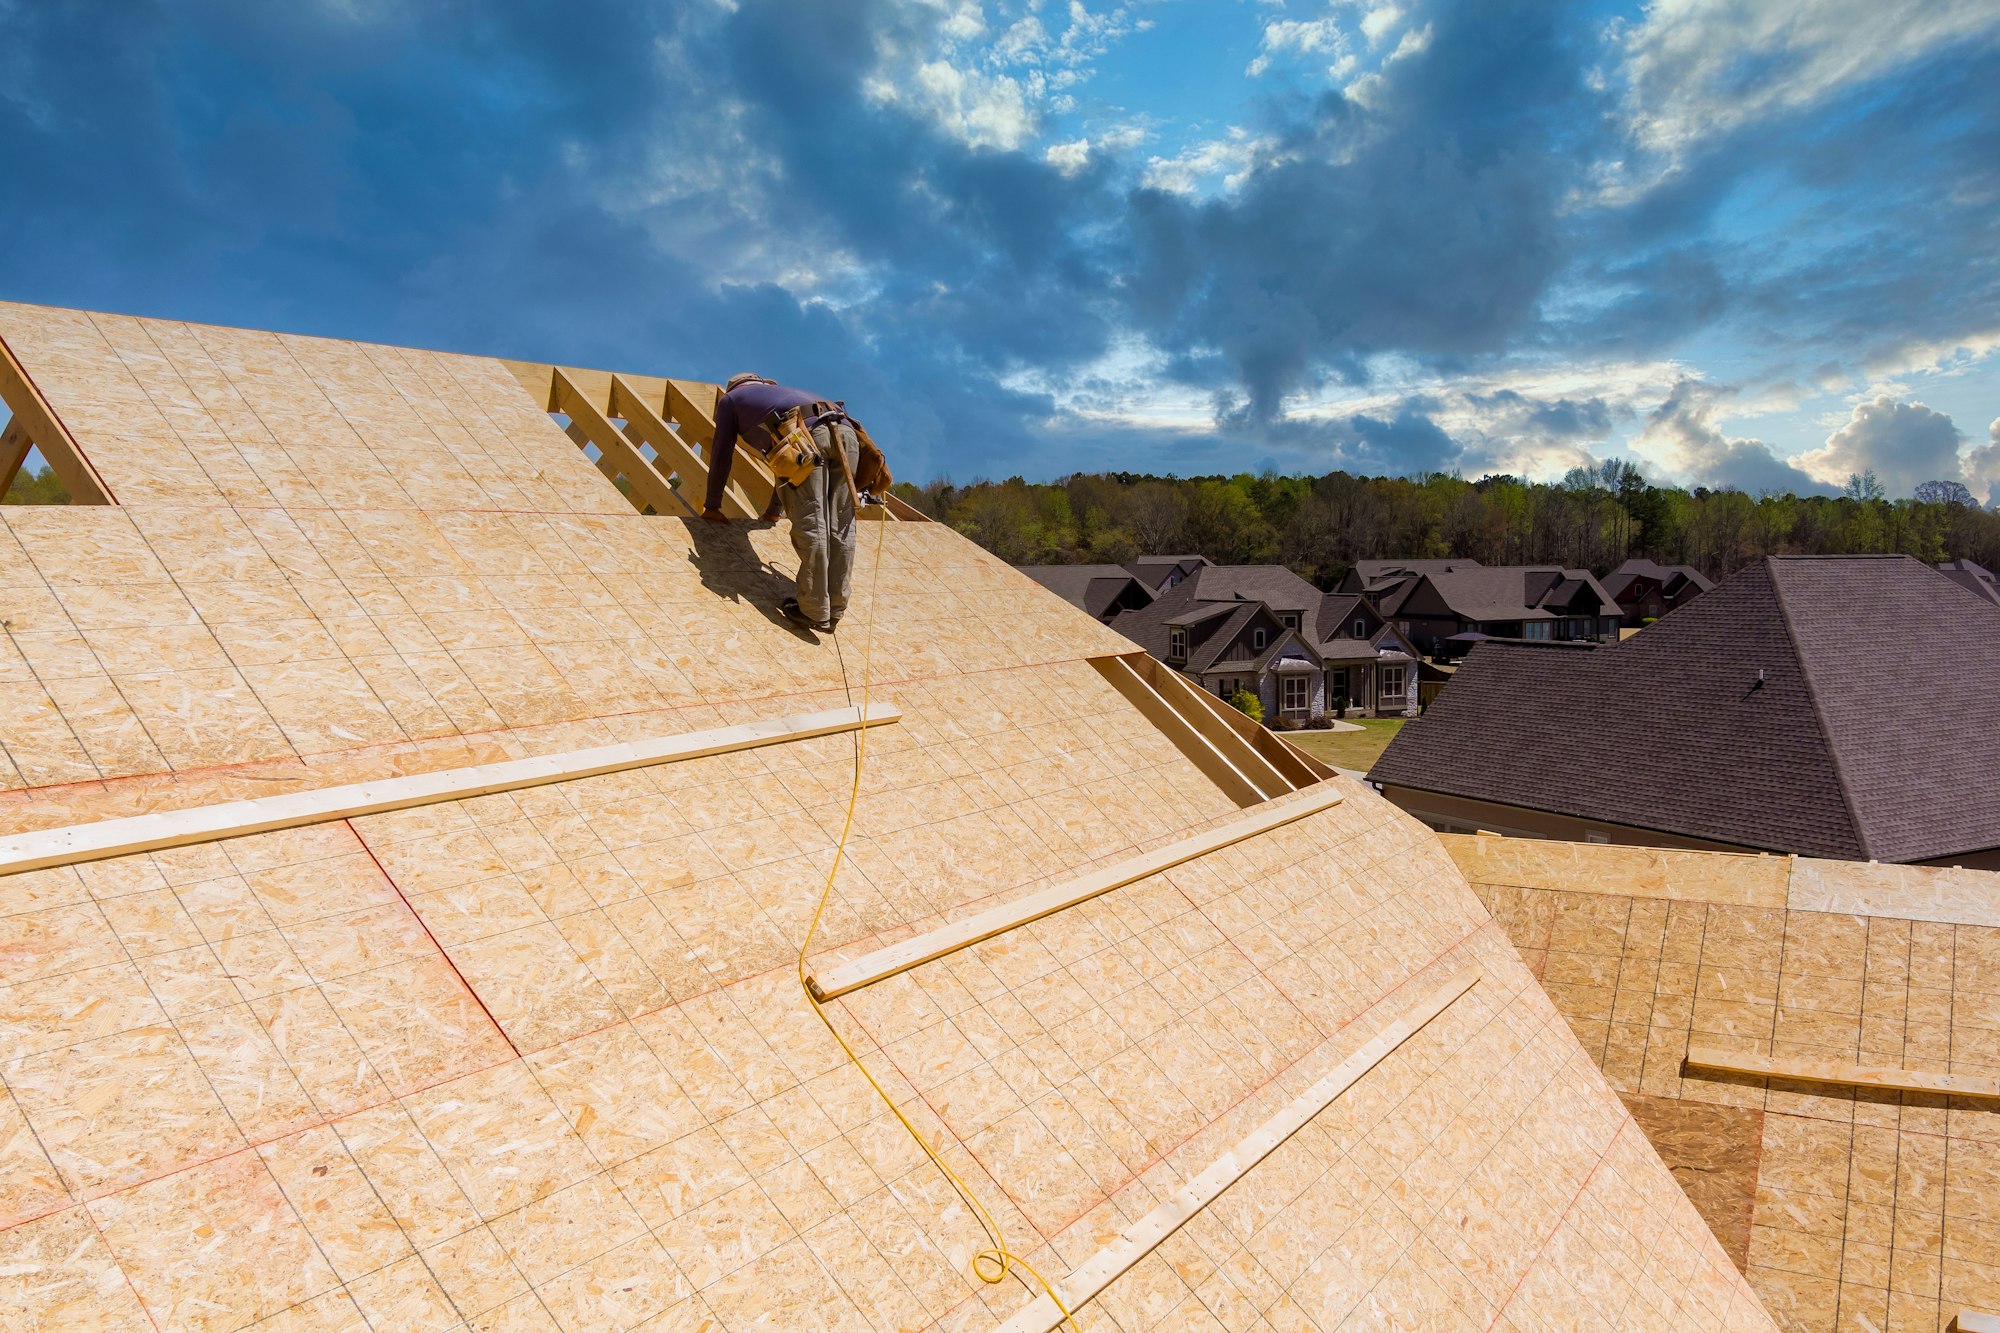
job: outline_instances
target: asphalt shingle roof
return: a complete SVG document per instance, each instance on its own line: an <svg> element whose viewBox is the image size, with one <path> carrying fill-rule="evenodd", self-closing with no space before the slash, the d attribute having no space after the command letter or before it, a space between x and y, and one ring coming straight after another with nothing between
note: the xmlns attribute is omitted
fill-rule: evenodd
<svg viewBox="0 0 2000 1333"><path fill-rule="evenodd" d="M1564 606L1575 592L1585 587L1596 593L1603 608L1615 607L1615 600L1588 570L1547 567L1482 567L1427 574L1423 577L1460 619L1483 622L1549 619L1553 613L1541 607L1545 601ZM1394 597L1394 609L1385 608L1385 614L1394 615L1420 582L1414 578Z"/></svg>
<svg viewBox="0 0 2000 1333"><path fill-rule="evenodd" d="M1777 851L1900 862L1934 859L2000 846L2000 611L1909 557L1773 557L1744 570L1650 629L1616 646L1587 649L1499 642L1479 644L1419 725L1404 728L1368 775L1374 781Z"/></svg>
<svg viewBox="0 0 2000 1333"><path fill-rule="evenodd" d="M1149 588L1122 566L1110 564L1018 566L1019 571L1093 617L1099 619L1128 587L1135 587L1148 597L1152 595Z"/></svg>
<svg viewBox="0 0 2000 1333"><path fill-rule="evenodd" d="M1945 576L1982 599L2000 607L2000 579L1983 567L1970 560L1959 560L1941 564L1937 567Z"/></svg>
<svg viewBox="0 0 2000 1333"><path fill-rule="evenodd" d="M1602 580L1604 586L1616 597L1623 596L1627 587L1638 577L1650 577L1666 587L1678 576L1691 582L1702 592L1712 591L1716 583L1691 565L1664 565L1644 558L1631 558L1622 563L1620 567Z"/></svg>

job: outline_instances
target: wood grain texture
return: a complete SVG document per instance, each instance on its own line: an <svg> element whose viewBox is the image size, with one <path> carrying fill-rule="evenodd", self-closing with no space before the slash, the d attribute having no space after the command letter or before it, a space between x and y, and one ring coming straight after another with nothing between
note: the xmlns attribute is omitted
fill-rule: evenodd
<svg viewBox="0 0 2000 1333"><path fill-rule="evenodd" d="M601 407L561 370L554 371L554 400L557 410L569 416L573 425L612 462L632 487L633 498L659 515L683 516L690 511L667 480L610 421Z"/></svg>
<svg viewBox="0 0 2000 1333"><path fill-rule="evenodd" d="M1687 1068L1693 1070L1831 1084L1860 1088L1948 1095L2000 1101L2000 1079L1797 1057L1771 1057L1690 1045L1686 1060Z"/></svg>
<svg viewBox="0 0 2000 1333"><path fill-rule="evenodd" d="M859 708L843 708L661 738L235 802L57 828L0 839L0 876L517 790L886 724L901 719L895 708L873 703L864 718Z"/></svg>
<svg viewBox="0 0 2000 1333"><path fill-rule="evenodd" d="M1299 820L1341 803L1339 790L1327 786L1282 803L1272 803L1202 833L880 949L811 979L815 992L824 1000L838 997L1168 869Z"/></svg>
<svg viewBox="0 0 2000 1333"><path fill-rule="evenodd" d="M74 504L111 504L116 502L110 491L4 340L0 340L0 397L58 475Z"/></svg>
<svg viewBox="0 0 2000 1333"><path fill-rule="evenodd" d="M1253 756L1246 745L1234 744L1225 751L1141 677L1127 658L1114 657L1094 660L1092 664L1161 732L1169 737L1205 774L1246 808L1276 796L1285 787L1277 786L1266 789L1243 770Z"/></svg>
<svg viewBox="0 0 2000 1333"><path fill-rule="evenodd" d="M1061 1308L1046 1293L1015 1314L1001 1328L999 1333L1049 1333L1065 1322L1064 1309L1074 1313L1149 1254L1368 1073L1478 983L1480 973L1468 969L1428 993L1379 1030L1366 1044L1159 1205L1057 1285Z"/></svg>

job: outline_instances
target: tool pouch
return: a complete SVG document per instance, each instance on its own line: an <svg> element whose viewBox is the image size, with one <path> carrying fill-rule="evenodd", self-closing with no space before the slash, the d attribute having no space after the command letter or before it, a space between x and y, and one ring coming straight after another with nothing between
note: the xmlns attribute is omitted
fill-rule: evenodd
<svg viewBox="0 0 2000 1333"><path fill-rule="evenodd" d="M765 425L773 444L765 458L778 483L798 486L806 480L820 461L812 434L805 424L803 409L796 407L773 412Z"/></svg>

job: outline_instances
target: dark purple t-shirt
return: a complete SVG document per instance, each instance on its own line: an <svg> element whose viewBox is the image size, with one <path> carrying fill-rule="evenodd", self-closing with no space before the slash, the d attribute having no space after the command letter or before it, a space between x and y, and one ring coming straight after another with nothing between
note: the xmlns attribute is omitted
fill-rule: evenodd
<svg viewBox="0 0 2000 1333"><path fill-rule="evenodd" d="M708 452L709 469L705 504L708 509L719 509L733 463L739 438L765 454L775 445L763 423L774 410L808 406L823 399L818 395L778 384L751 382L719 397L716 410L714 440Z"/></svg>

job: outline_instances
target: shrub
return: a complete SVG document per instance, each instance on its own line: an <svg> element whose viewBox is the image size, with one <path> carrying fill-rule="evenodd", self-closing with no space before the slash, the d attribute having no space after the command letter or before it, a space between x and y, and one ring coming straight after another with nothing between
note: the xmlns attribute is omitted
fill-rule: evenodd
<svg viewBox="0 0 2000 1333"><path fill-rule="evenodd" d="M1252 720L1262 723L1264 716L1262 705L1257 695L1249 690L1240 689L1228 698L1227 702Z"/></svg>
<svg viewBox="0 0 2000 1333"><path fill-rule="evenodd" d="M1300 723L1295 719L1281 716L1272 723L1272 729L1279 732L1300 730Z"/></svg>
<svg viewBox="0 0 2000 1333"><path fill-rule="evenodd" d="M1305 724L1306 729L1315 730L1331 730L1333 723L1332 717L1327 715L1321 715L1310 718Z"/></svg>

